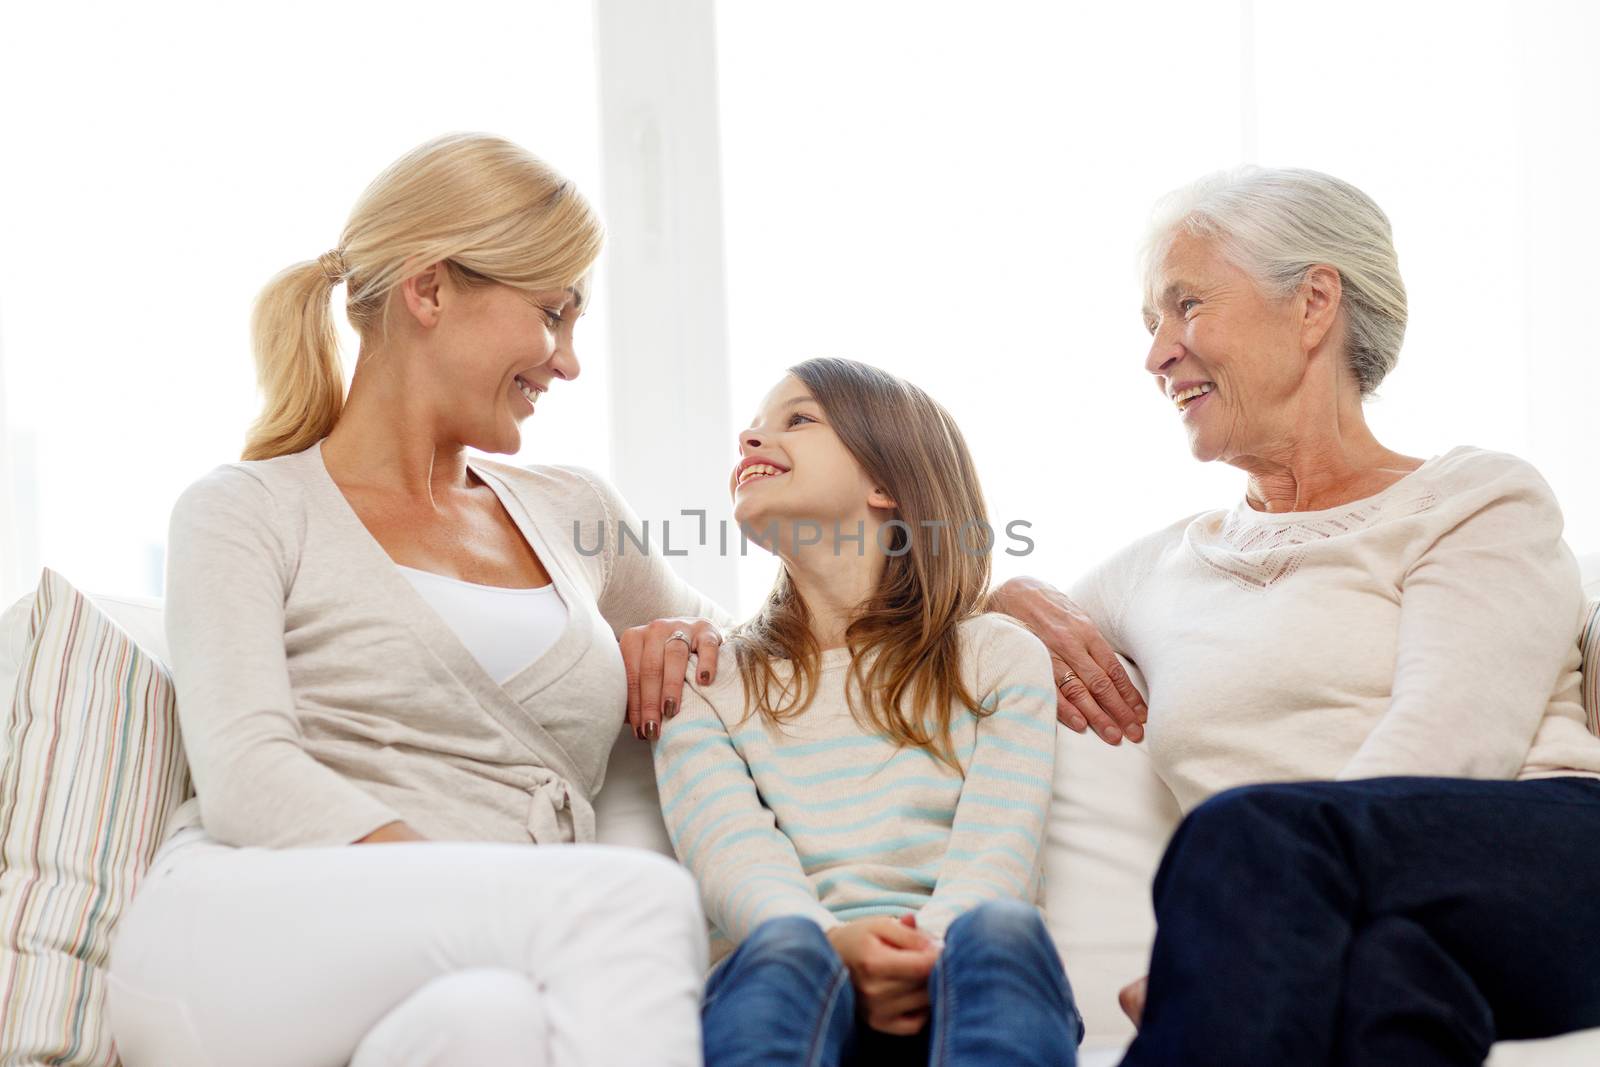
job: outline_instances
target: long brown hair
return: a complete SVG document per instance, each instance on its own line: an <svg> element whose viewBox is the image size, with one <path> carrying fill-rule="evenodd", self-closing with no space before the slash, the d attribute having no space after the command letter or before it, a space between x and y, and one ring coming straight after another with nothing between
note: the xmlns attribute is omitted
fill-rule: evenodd
<svg viewBox="0 0 1600 1067"><path fill-rule="evenodd" d="M498 283L528 290L579 287L599 254L604 232L594 211L572 183L518 145L487 134L456 133L425 142L393 163L368 186L353 210L334 251L328 256L296 263L272 278L258 296L252 318L252 342L265 408L248 431L243 459L265 459L302 451L331 433L344 405L345 386L331 306L331 292L341 280L347 281L346 314L365 344L385 325L390 294L411 274L441 260L456 284L472 288Z"/></svg>
<svg viewBox="0 0 1600 1067"><path fill-rule="evenodd" d="M846 359L818 358L790 367L788 372L805 385L843 444L864 472L896 502L894 526L885 526L886 565L876 591L859 606L845 633L852 660L850 678L862 700L847 691L847 700L859 723L874 727L903 745L925 749L959 772L950 734L953 704L958 701L978 717L987 714L962 680L959 624L981 611L989 582L992 533L978 477L964 438L950 414L918 387L872 366ZM761 717L778 725L802 714L815 696L821 652L810 630L806 607L783 568L759 614L728 632L746 690ZM786 660L794 667L788 683L779 680L773 661ZM770 699L775 684L789 696L788 701Z"/></svg>

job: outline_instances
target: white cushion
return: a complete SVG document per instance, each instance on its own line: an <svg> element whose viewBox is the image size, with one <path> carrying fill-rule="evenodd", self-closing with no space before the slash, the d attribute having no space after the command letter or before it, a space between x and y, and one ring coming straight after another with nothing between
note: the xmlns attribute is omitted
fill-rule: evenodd
<svg viewBox="0 0 1600 1067"><path fill-rule="evenodd" d="M1592 598L1600 597L1600 553L1592 553L1578 557L1580 572L1580 580L1583 584L1586 595Z"/></svg>
<svg viewBox="0 0 1600 1067"><path fill-rule="evenodd" d="M647 744L636 739L630 730L622 729L612 751L603 785L594 803L597 843L648 849L671 858L676 858L662 816L650 748Z"/></svg>
<svg viewBox="0 0 1600 1067"><path fill-rule="evenodd" d="M1155 929L1150 889L1155 869L1181 816L1175 800L1155 773L1145 747L1125 742L1112 748L1094 736L1058 727L1055 782L1044 855L1046 920L1066 966L1090 1042L1118 1042L1130 1037L1134 1029L1117 1004L1116 993L1122 986L1144 974ZM1147 692L1143 679L1135 667L1123 662L1140 693Z"/></svg>
<svg viewBox="0 0 1600 1067"><path fill-rule="evenodd" d="M164 835L169 816L191 792L176 721L175 696L165 669L64 578L46 569L25 617L8 611L0 640L17 680L2 720L7 743L0 764L0 976L0 1063L85 1065L115 1062L103 1011L103 970L117 923ZM24 639L18 648L16 623L24 621Z"/></svg>
<svg viewBox="0 0 1600 1067"><path fill-rule="evenodd" d="M1484 1067L1591 1067L1600 1062L1600 1029L1590 1029L1548 1039L1497 1043Z"/></svg>
<svg viewBox="0 0 1600 1067"><path fill-rule="evenodd" d="M141 650L161 664L170 673L170 659L164 627L163 603L160 599L89 594L94 605L119 626L138 646Z"/></svg>

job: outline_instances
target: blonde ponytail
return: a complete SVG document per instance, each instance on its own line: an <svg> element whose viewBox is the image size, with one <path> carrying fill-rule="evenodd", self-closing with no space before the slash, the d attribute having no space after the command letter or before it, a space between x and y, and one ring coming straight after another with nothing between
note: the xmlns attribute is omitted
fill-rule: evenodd
<svg viewBox="0 0 1600 1067"><path fill-rule="evenodd" d="M592 208L569 181L518 145L487 134L455 133L426 142L391 164L361 195L333 253L292 266L274 277L259 294L252 318L252 343L265 407L248 432L243 459L266 459L302 451L331 433L344 405L344 378L332 315L331 294L340 279L347 281L346 314L366 345L382 343L390 294L413 272L440 261L460 286L502 284L525 290L583 288L603 241L603 229Z"/></svg>
<svg viewBox="0 0 1600 1067"><path fill-rule="evenodd" d="M331 306L333 283L321 263L314 260L294 265L275 276L258 296L252 317L251 331L258 385L266 399L263 411L249 429L242 458L251 461L302 452L331 432L344 404L344 378Z"/></svg>

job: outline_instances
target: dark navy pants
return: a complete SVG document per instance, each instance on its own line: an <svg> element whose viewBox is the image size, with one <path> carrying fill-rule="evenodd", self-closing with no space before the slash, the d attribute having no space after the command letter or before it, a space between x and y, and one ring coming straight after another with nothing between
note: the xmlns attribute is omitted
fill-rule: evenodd
<svg viewBox="0 0 1600 1067"><path fill-rule="evenodd" d="M1544 1037L1600 1025L1600 780L1566 777L1522 782L1410 778L1252 786L1224 792L1194 810L1175 834L1157 874L1154 895L1158 926L1142 1028L1122 1067L1323 1067L1480 1067L1494 1041Z"/></svg>

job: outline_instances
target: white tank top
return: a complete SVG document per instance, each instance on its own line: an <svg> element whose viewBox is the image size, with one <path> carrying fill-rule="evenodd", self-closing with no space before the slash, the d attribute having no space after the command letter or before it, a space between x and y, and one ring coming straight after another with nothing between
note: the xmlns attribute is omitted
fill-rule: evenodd
<svg viewBox="0 0 1600 1067"><path fill-rule="evenodd" d="M567 625L568 609L553 584L531 589L516 589L476 584L396 564L404 575L496 682L503 683L533 663L558 640Z"/></svg>

